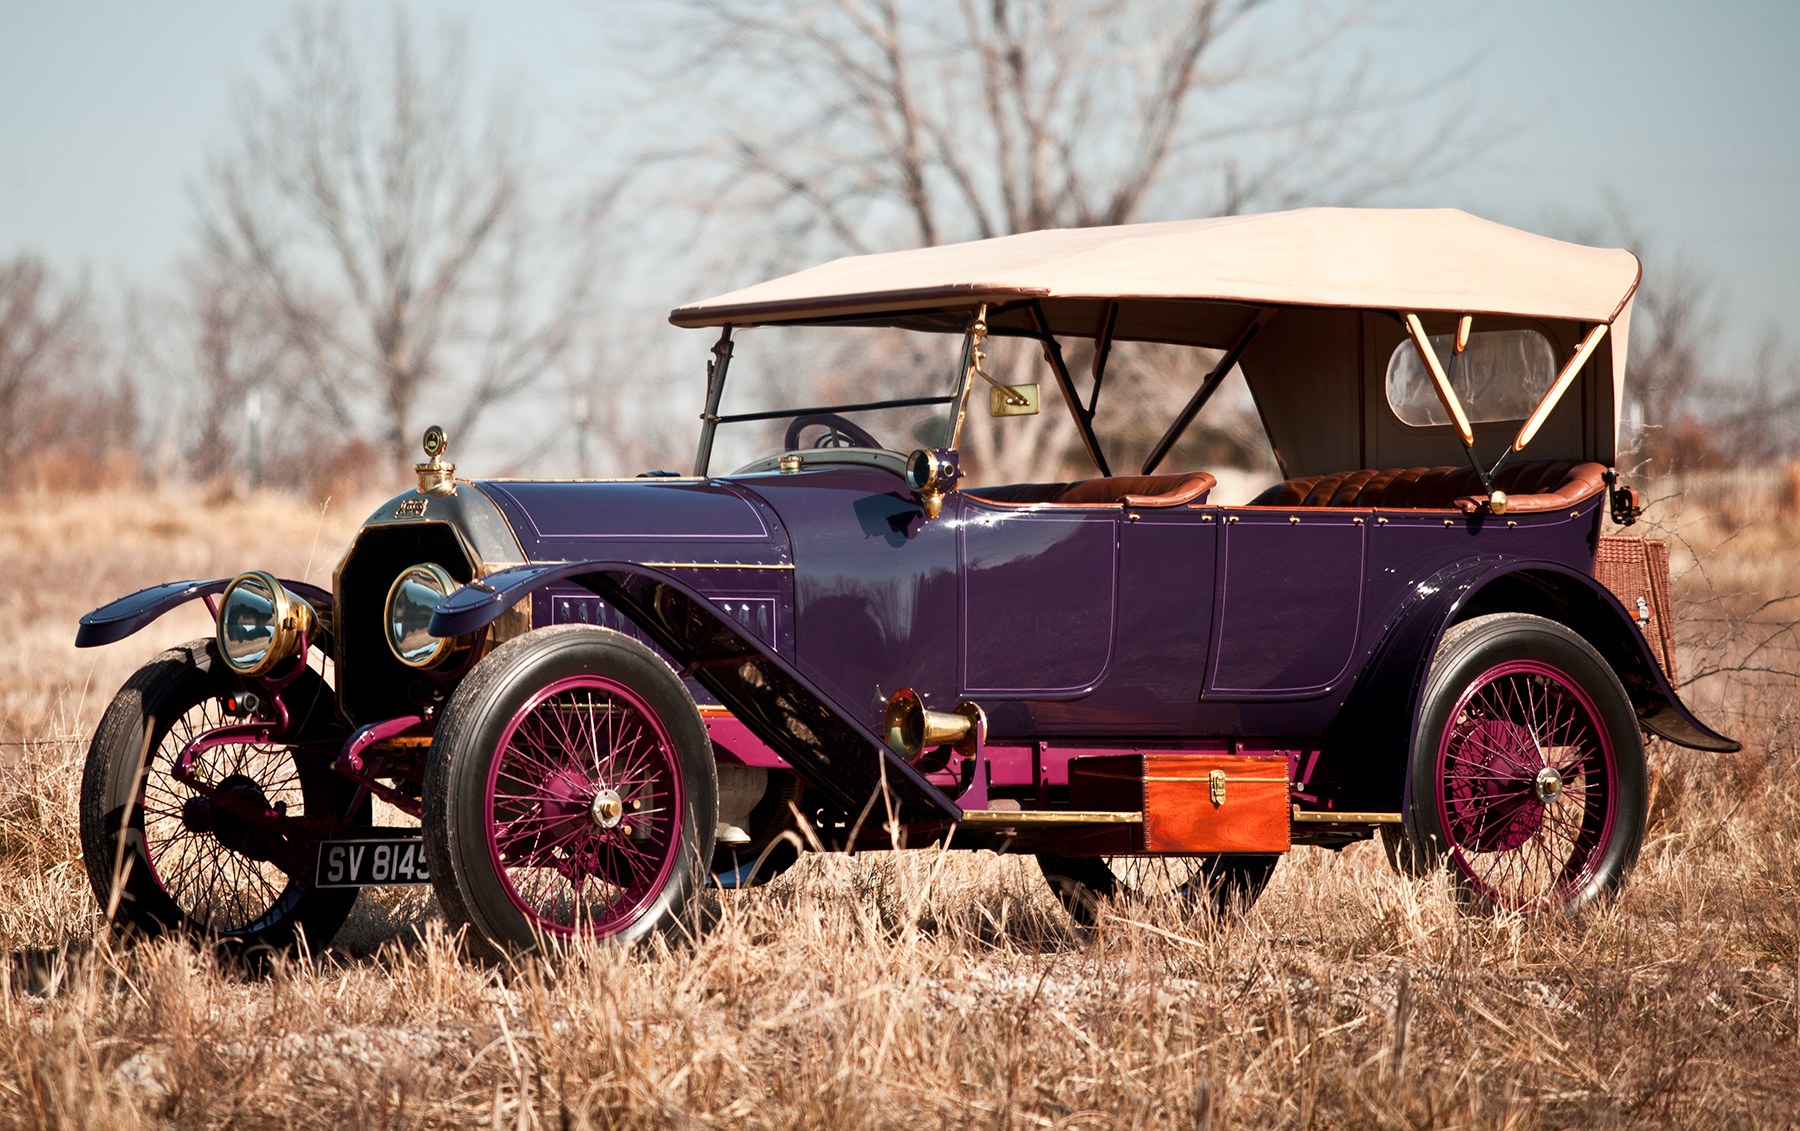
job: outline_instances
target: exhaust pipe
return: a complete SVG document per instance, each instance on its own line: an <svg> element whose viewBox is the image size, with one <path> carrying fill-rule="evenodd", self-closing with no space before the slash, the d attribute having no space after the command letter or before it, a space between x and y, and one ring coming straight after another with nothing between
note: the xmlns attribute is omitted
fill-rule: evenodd
<svg viewBox="0 0 1800 1131"><path fill-rule="evenodd" d="M927 752L946 745L965 755L972 755L985 740L986 726L985 714L977 704L967 701L949 712L927 709L917 692L910 688L901 688L888 699L884 719L884 736L886 743L910 764L919 766Z"/></svg>

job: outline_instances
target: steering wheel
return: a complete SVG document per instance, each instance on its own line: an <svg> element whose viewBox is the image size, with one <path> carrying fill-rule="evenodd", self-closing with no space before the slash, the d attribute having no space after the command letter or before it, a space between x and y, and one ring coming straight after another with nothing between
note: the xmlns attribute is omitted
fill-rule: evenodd
<svg viewBox="0 0 1800 1131"><path fill-rule="evenodd" d="M881 448L880 443L861 427L834 413L817 413L795 417L787 427L783 441L784 450L796 450L799 446L799 438L805 428L817 425L828 430L813 443L813 448L833 448L848 447Z"/></svg>

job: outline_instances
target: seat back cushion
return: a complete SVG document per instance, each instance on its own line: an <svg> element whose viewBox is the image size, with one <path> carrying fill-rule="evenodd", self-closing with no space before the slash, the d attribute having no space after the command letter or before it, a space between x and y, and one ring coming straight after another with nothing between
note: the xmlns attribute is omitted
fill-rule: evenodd
<svg viewBox="0 0 1800 1131"><path fill-rule="evenodd" d="M1344 507L1368 509L1459 509L1469 513L1484 505L1485 493L1477 473L1470 467L1418 467L1401 469L1359 470L1286 480L1264 491L1249 505L1280 507ZM1507 510L1523 513L1558 509L1581 501L1605 488L1605 467L1599 463L1567 461L1535 461L1503 468L1494 486L1508 496Z"/></svg>

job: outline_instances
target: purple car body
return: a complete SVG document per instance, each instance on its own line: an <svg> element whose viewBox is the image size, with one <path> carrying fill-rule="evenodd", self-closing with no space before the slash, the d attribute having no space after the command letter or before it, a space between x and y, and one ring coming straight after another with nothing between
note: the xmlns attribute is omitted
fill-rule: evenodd
<svg viewBox="0 0 1800 1131"><path fill-rule="evenodd" d="M371 515L326 592L261 574L148 588L84 617L78 644L110 643L196 596L214 605L219 634L153 664L104 719L91 752L82 816L96 892L140 928L199 930L238 948L330 934L360 885L429 881L479 945L505 951L561 935L632 939L677 923L706 875L734 885L779 872L798 843L850 850L937 842L1035 852L1071 913L1091 923L1106 900L1136 891L1225 909L1252 900L1290 843L1337 846L1383 833L1404 866L1443 864L1474 899L1503 905L1576 907L1617 888L1637 854L1645 807L1641 729L1702 750L1736 749L1682 706L1642 608L1667 608L1667 573L1596 579L1606 520L1629 525L1637 499L1611 472L1636 258L1544 240L1453 213L1319 211L1056 233L843 261L675 311L677 324L720 327L695 474L587 482L457 481L434 429L418 484ZM720 410L736 329L769 324L856 326L962 338L949 394L732 416ZM973 391L990 386L996 416L1024 415L1037 387L998 383L983 369L986 343L1009 335L1035 342L1098 474L1066 483L976 484L962 476L957 444ZM1129 340L1209 348L1210 368L1135 476L1112 475L1094 420L1109 349ZM1219 504L1204 470L1157 474L1157 466L1232 369L1242 370L1287 477L1243 504ZM788 420L782 451L728 475L708 466L718 426ZM944 443L903 456L850 418L913 407L943 410ZM200 721L152 738L146 785L121 768L156 696ZM220 864L182 891L159 879L198 842L260 877L249 891ZM235 751L247 725L287 760L260 775ZM1082 391L1060 352L1068 337L1093 339L1093 377ZM419 827L373 829L372 798L416 816ZM334 662L335 688L304 671L309 648ZM97 862L136 855L149 864L133 880Z"/></svg>

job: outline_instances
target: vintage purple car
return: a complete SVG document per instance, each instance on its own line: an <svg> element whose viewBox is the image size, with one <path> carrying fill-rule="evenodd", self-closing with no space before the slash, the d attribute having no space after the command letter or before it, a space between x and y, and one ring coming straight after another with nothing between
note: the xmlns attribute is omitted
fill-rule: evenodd
<svg viewBox="0 0 1800 1131"><path fill-rule="evenodd" d="M1254 898L1291 844L1338 846L1382 834L1399 867L1443 866L1471 901L1517 909L1577 908L1616 889L1633 865L1647 820L1643 731L1701 750L1737 749L1686 710L1673 687L1666 548L1602 530L1634 522L1640 504L1613 471L1629 315L1641 268L1632 253L1564 244L1449 211L1322 210L1052 232L841 260L673 311L676 326L716 328L694 472L597 481L461 480L432 428L416 485L371 514L335 571L331 591L261 573L156 585L84 616L77 644L110 644L195 598L216 614L216 636L168 650L131 678L97 727L82 788L82 843L96 895L118 925L195 932L244 951L329 941L365 885L427 883L477 948L505 953L566 936L631 940L682 924L702 885L755 883L792 861L796 843L843 850L942 844L1034 853L1070 912L1089 922L1109 898L1136 890L1228 906ZM1241 373L1284 477L1237 506L1213 500L1214 474L1165 467L1228 374ZM983 483L965 440L1055 425L1093 474L1070 482ZM1150 421L1132 400L1107 404L1109 359L1146 343L1187 360L1162 372L1179 409ZM823 378L786 376L791 344L867 336ZM749 338L776 343L777 365L727 378ZM739 386L788 407L736 409ZM997 376L1005 348L1030 360Z"/></svg>

